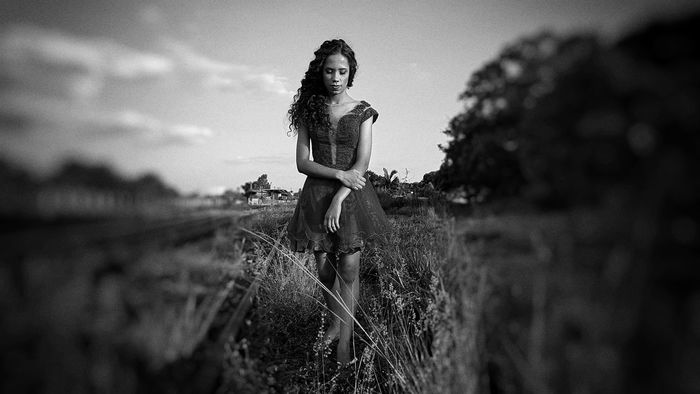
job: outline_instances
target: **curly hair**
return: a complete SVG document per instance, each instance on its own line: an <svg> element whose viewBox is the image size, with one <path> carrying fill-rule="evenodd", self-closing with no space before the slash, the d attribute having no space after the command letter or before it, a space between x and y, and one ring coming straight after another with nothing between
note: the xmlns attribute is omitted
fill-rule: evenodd
<svg viewBox="0 0 700 394"><path fill-rule="evenodd" d="M336 54L341 54L347 58L350 67L347 87L351 87L358 67L354 52L348 44L342 39L326 40L314 53L315 57L310 63L299 88L288 112L290 133L297 130L304 124L310 131L330 127L330 122L326 107L326 102L328 94L323 82L322 75L323 66L327 57Z"/></svg>

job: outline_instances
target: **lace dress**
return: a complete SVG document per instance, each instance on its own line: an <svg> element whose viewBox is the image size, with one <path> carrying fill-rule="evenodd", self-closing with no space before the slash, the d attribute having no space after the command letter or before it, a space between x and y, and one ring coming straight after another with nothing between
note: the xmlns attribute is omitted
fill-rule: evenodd
<svg viewBox="0 0 700 394"><path fill-rule="evenodd" d="M343 202L339 222L339 230L334 233L327 233L324 223L324 217L336 192L342 184L338 180L308 176L304 184L296 208L287 228L291 249L298 252L309 251L324 251L330 253L351 253L362 250L369 240L382 239L388 234L390 226L382 209L373 186L366 177L365 186L359 190L352 190ZM372 117L375 122L379 114L367 102L361 101L352 110L340 117L336 126L330 130L309 131L311 141L313 161L328 167L344 170L350 169L355 163L361 123Z"/></svg>

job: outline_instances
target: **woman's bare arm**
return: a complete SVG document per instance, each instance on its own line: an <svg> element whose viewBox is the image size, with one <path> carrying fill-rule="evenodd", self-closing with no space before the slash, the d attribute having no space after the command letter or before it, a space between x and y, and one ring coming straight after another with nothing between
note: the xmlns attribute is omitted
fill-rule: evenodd
<svg viewBox="0 0 700 394"><path fill-rule="evenodd" d="M372 120L371 118L364 121L360 127L360 134L358 143L356 161L350 169L364 175L368 168L371 155L372 137ZM337 232L340 226L340 213L342 209L342 203L346 197L350 194L351 189L345 186L341 186L336 193L324 217L324 223L328 232Z"/></svg>
<svg viewBox="0 0 700 394"><path fill-rule="evenodd" d="M346 188L358 190L364 187L365 181L363 173L353 167L346 171L331 168L320 164L310 160L310 140L307 128L301 125L298 130L298 135L296 151L296 163L298 171L308 176L322 177L339 180Z"/></svg>
<svg viewBox="0 0 700 394"><path fill-rule="evenodd" d="M370 117L361 124L357 152L356 160L351 169L357 171L364 176L368 169L371 155L372 143L372 118ZM341 187L333 198L337 199L341 202L349 195L350 189L341 185Z"/></svg>

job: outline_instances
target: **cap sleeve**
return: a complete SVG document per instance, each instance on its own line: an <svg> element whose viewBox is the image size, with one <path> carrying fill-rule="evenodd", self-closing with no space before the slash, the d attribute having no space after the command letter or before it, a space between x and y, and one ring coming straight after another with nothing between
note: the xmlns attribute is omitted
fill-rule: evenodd
<svg viewBox="0 0 700 394"><path fill-rule="evenodd" d="M368 106L363 112L361 116L361 123L364 123L363 122L371 117L373 118L372 123L376 122L377 119L379 114L378 113L375 109L370 106Z"/></svg>

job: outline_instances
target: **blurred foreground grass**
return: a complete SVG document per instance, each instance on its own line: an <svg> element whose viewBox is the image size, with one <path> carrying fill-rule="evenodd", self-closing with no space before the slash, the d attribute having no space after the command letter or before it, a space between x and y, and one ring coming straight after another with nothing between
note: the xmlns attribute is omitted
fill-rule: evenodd
<svg viewBox="0 0 700 394"><path fill-rule="evenodd" d="M693 257L680 249L669 251L663 248L663 237L656 236L640 242L640 234L657 231L615 211L583 208L551 213L533 211L527 212L476 213L457 222L449 269L458 271L447 276L462 281L473 276L463 269L471 265L486 277L476 299L479 318L478 392L533 393L579 392L584 393L691 393L700 391L700 379L697 373L700 339L693 322L700 313L697 293L693 293L693 274L677 270L688 267ZM469 308L471 291L459 295L450 289L462 309Z"/></svg>
<svg viewBox="0 0 700 394"><path fill-rule="evenodd" d="M162 387L158 375L167 364L190 357L205 337L234 280L243 274L242 254L233 227L219 229L215 237L175 247L139 248L122 245L103 245L82 248L66 253L51 255L27 253L24 257L4 262L0 268L0 302L3 318L0 342L2 365L1 391L7 393L32 392L94 392L129 393L136 392L152 385Z"/></svg>

